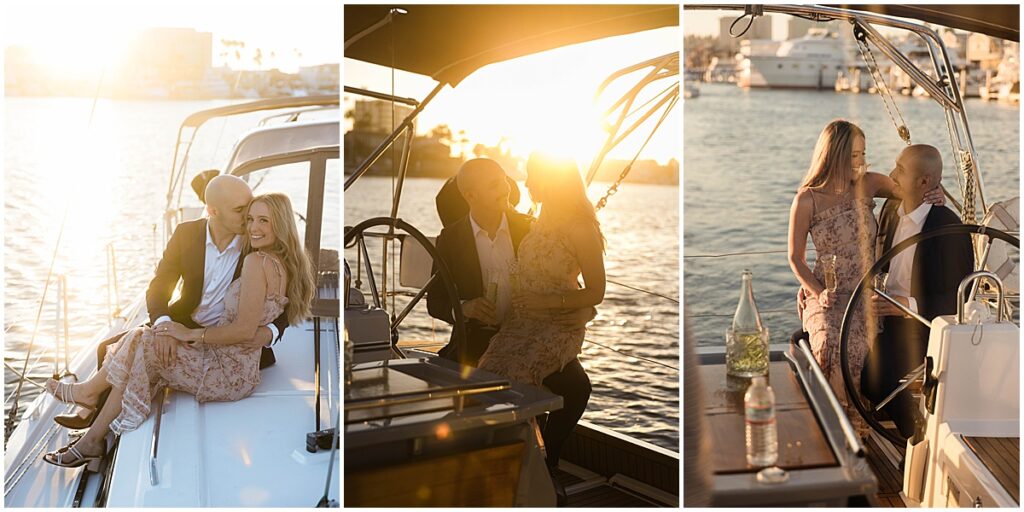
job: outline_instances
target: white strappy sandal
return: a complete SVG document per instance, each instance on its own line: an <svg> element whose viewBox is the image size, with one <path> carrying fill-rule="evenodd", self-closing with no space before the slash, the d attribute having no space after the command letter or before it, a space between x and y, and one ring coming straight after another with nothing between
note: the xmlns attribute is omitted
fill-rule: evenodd
<svg viewBox="0 0 1024 512"><path fill-rule="evenodd" d="M85 465L87 471L94 472L100 472L103 454L92 456L87 456L83 454L76 448L75 443L53 452L48 452L43 456L43 460L51 464L62 467L75 468Z"/></svg>
<svg viewBox="0 0 1024 512"><path fill-rule="evenodd" d="M96 409L96 404L90 404L80 403L75 400L73 392L73 383L48 379L54 381L56 384L53 390L51 391L48 386L44 386L47 392L59 401L66 403L73 404L88 410L92 410Z"/></svg>

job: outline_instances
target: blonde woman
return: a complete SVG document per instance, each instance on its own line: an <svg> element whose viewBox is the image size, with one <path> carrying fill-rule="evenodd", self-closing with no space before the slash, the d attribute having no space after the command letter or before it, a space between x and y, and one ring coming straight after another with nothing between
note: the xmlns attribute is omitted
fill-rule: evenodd
<svg viewBox="0 0 1024 512"><path fill-rule="evenodd" d="M847 120L834 120L823 129L816 144L810 167L793 200L789 219L788 242L789 264L801 286L798 296L798 308L802 313L803 329L809 333L811 348L816 360L851 419L863 434L867 431L848 399L840 367L839 334L843 317L853 289L875 261L876 220L873 214L874 197L892 197L895 182L886 175L866 171L866 137L859 127ZM859 389L861 372L868 349L869 335L875 331L877 323L868 313L865 300L853 316L849 336L849 358L855 387ZM812 270L806 259L806 246L809 234L817 254ZM928 194L927 202L942 204L942 191L938 188Z"/></svg>
<svg viewBox="0 0 1024 512"><path fill-rule="evenodd" d="M513 310L480 358L479 367L495 372L512 380L540 386L544 378L562 369L580 354L586 327L569 328L552 320L564 312L594 307L603 301L606 283L603 258L604 240L592 204L587 197L584 185L577 166L573 160L554 158L535 152L528 161L526 185L532 199L541 208L537 221L520 243L514 275ZM584 285L581 289L578 279L581 275Z"/></svg>
<svg viewBox="0 0 1024 512"><path fill-rule="evenodd" d="M224 314L216 326L193 329L172 323L140 328L124 336L110 351L101 370L86 382L74 385L77 393L55 393L56 397L97 395L111 386L111 393L92 426L81 439L72 445L44 455L46 462L63 467L88 466L89 470L96 471L105 450L105 436L109 430L117 435L136 429L147 418L154 393L163 385L195 395L198 401L233 401L248 397L260 382L259 363L261 348L250 343L257 328L270 322L284 312L290 324L300 323L309 313L316 286L310 260L299 239L290 200L284 194L272 193L255 197L248 204L245 214L244 260L240 277L231 284L224 300ZM153 339L156 331L182 341L172 359L157 352Z"/></svg>

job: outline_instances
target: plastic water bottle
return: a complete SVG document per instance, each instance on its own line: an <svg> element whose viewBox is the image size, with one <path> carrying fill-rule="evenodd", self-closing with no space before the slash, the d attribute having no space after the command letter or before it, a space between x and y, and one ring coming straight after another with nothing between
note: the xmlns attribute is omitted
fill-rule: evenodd
<svg viewBox="0 0 1024 512"><path fill-rule="evenodd" d="M752 466L770 466L776 463L778 455L778 445L775 414L774 410L775 400L774 393L771 387L767 386L765 377L754 377L744 397L745 405L745 429L747 461Z"/></svg>

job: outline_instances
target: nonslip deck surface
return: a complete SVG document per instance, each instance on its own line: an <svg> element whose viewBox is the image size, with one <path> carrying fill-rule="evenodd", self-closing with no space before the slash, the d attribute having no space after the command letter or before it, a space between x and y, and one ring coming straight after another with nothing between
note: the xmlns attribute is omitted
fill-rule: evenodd
<svg viewBox="0 0 1024 512"><path fill-rule="evenodd" d="M639 497L625 490L605 483L593 487L581 486L585 488L577 491L572 488L586 482L583 478L561 469L555 469L553 477L567 490L568 499L566 506L570 508L611 507L657 507L657 504Z"/></svg>
<svg viewBox="0 0 1024 512"><path fill-rule="evenodd" d="M873 432L865 443L868 463L877 480L878 486L876 497L879 505L884 507L905 508L905 504L899 495L902 489L903 481L903 475L898 466L898 452L888 442Z"/></svg>
<svg viewBox="0 0 1024 512"><path fill-rule="evenodd" d="M1016 502L1020 503L1019 496L1020 490L1019 481L1020 469L1019 460L1020 456L1019 437L1007 438L985 437L976 437L964 436L963 438L966 444L984 464Z"/></svg>
<svg viewBox="0 0 1024 512"><path fill-rule="evenodd" d="M788 362L770 362L769 371L769 382L775 394L777 430L779 445L779 455L777 465L788 470L838 466L837 461ZM705 411L708 421L708 430L712 435L714 473L719 474L753 472L762 468L748 465L746 461L745 430L743 397L750 380L726 376L725 365L701 365L701 377L705 387Z"/></svg>

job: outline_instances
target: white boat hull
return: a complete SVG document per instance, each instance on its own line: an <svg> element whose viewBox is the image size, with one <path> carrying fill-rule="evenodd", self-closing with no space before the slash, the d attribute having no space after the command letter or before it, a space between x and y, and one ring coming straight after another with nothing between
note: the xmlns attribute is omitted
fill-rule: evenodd
<svg viewBox="0 0 1024 512"><path fill-rule="evenodd" d="M834 89L839 72L845 69L844 61L803 58L768 56L753 56L743 62L741 69L739 85L745 87L824 89Z"/></svg>

